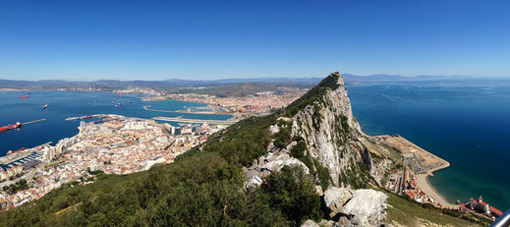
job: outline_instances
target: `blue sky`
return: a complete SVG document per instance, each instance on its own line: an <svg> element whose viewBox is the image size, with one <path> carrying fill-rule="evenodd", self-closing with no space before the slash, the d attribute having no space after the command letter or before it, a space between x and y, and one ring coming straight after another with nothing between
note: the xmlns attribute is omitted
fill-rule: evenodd
<svg viewBox="0 0 510 227"><path fill-rule="evenodd" d="M176 78L185 79L203 79L269 77L320 77L337 70L358 75L380 74L421 75L466 75L496 77L510 75L510 1L456 1L452 0L408 1L155 1L16 1L0 0L0 78L36 80L44 79L92 80L96 79L153 80Z"/></svg>

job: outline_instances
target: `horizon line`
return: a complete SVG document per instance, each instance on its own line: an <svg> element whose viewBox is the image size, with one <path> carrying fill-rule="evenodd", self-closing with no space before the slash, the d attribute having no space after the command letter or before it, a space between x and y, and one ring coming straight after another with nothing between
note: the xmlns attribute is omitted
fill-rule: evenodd
<svg viewBox="0 0 510 227"><path fill-rule="evenodd" d="M188 81L208 81L215 82L213 81L234 80L250 80L273 79L321 79L324 77L263 77L250 77L244 78L240 77L236 78L235 77L214 79L189 79L173 78L154 80L149 79L145 80L141 79L133 79L129 80L117 79L92 79L88 80L72 79L42 79L38 80L22 79L21 80L15 79L0 78L0 80L17 81L37 82L44 81L55 81L78 82L86 82L109 81L119 81L123 82L138 81L150 81L154 82L163 81L175 80ZM475 79L482 79L505 78L510 78L510 76L492 76L488 77L469 75L427 75L423 74L412 76L407 76L395 74L382 74L384 73L377 74L361 75L357 75L349 73L341 73L342 76L347 75L359 77L387 76L408 78L431 77L453 78L458 77L468 78Z"/></svg>

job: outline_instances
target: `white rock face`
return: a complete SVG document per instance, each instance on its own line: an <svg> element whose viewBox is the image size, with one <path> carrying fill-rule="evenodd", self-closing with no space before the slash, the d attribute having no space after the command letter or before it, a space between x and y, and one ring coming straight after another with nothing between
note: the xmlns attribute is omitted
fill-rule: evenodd
<svg viewBox="0 0 510 227"><path fill-rule="evenodd" d="M259 186L263 183L263 179L269 175L274 172L279 172L285 166L291 166L295 165L299 166L303 169L306 174L309 174L309 168L303 163L299 160L290 156L288 150L280 150L276 148L272 148L273 152L270 152L266 155L259 158L259 160L255 160L251 167L247 168L243 168L244 173L248 180L244 184L244 188L251 187L255 187Z"/></svg>
<svg viewBox="0 0 510 227"><path fill-rule="evenodd" d="M305 221L301 226L302 227L320 227L319 224L316 223L312 220L309 219Z"/></svg>
<svg viewBox="0 0 510 227"><path fill-rule="evenodd" d="M318 164L327 168L334 186L349 187L339 178L344 177L349 173L349 177L363 177L360 169L362 165L368 166L369 172L378 183L385 173L384 165L373 163L360 139L368 138L362 133L359 125L353 116L350 101L341 76L337 71L324 80L325 84L321 85L324 92L316 96L316 100L300 110L291 118L279 117L278 121L292 122L291 134L292 138L302 137L306 145L306 151L313 159L317 160ZM268 154L259 158L250 168L245 169L246 179L256 183L251 178L256 175L262 180L272 172L281 170L284 165L300 165L308 172L315 172L316 166L311 170L299 160L290 156L290 151L296 144L295 140L284 149L276 148L272 142L267 147ZM282 129L276 124L267 129L274 135ZM316 175L316 182L320 181Z"/></svg>
<svg viewBox="0 0 510 227"><path fill-rule="evenodd" d="M331 227L338 226L340 225L336 225L336 223L334 221L322 219L318 224L312 220L308 219L300 226L303 227Z"/></svg>
<svg viewBox="0 0 510 227"><path fill-rule="evenodd" d="M306 107L297 113L293 118L292 135L302 137L306 142L308 150L313 158L317 159L318 162L329 170L334 185L340 186L339 181L340 173L348 169L354 169L353 164L363 162L361 146L356 144L356 137L362 133L359 125L353 116L350 101L341 76L339 73L333 74L332 80L337 79L336 83L338 87L334 90L328 89L321 99Z"/></svg>
<svg viewBox="0 0 510 227"><path fill-rule="evenodd" d="M324 193L324 200L327 207L331 210L330 217L334 217L341 210L345 203L351 199L352 197L352 191L346 188L340 188L332 186L327 189Z"/></svg>
<svg viewBox="0 0 510 227"><path fill-rule="evenodd" d="M353 217L349 219L351 226L380 226L383 222L386 216L387 200L388 196L381 192L370 189L361 189L355 191L352 198L341 210L342 213Z"/></svg>
<svg viewBox="0 0 510 227"><path fill-rule="evenodd" d="M244 182L244 188L255 187L256 187L260 186L263 182L263 181L259 176L255 175L251 177L248 181Z"/></svg>
<svg viewBox="0 0 510 227"><path fill-rule="evenodd" d="M273 126L270 126L269 130L271 134L275 134L279 132L279 127L275 125L271 125Z"/></svg>
<svg viewBox="0 0 510 227"><path fill-rule="evenodd" d="M269 153L264 160L264 164L260 165L259 163L259 168L262 170L267 170L273 172L278 172L285 166L297 165L302 167L304 169L305 173L309 174L309 169L302 162L297 159L292 157L287 153L282 152L277 154Z"/></svg>
<svg viewBox="0 0 510 227"><path fill-rule="evenodd" d="M388 196L381 192L364 189L353 191L349 188L360 181L363 182L366 173L370 174L379 183L390 162L383 158L373 159L364 144L369 137L363 134L358 123L353 116L350 101L340 73L334 73L321 83L320 92L307 106L302 108L291 118L278 118L292 123L291 138L301 138L306 146L304 157L309 155L312 160L328 170L332 183L327 189L318 186L314 189L316 194L323 195L326 206L331 210L330 217L340 216L340 222L336 223L324 219L320 224L326 226L381 226L386 216L386 201ZM243 169L246 177L245 187L256 187L262 184L265 177L274 172L279 172L285 165L299 165L308 173L318 171L315 163L309 169L302 161L290 156L290 151L297 145L299 140L292 142L284 148L276 148L272 142L267 147L267 154L254 161L251 167ZM273 134L278 133L281 129L277 124L267 129ZM308 220L301 226L319 226L315 222ZM315 183L320 184L319 175L315 173ZM367 167L368 171L363 171L361 167Z"/></svg>

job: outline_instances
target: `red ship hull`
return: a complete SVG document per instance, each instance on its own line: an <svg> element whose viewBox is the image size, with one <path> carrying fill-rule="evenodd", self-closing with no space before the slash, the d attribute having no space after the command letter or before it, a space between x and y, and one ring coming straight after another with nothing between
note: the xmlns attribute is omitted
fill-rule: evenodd
<svg viewBox="0 0 510 227"><path fill-rule="evenodd" d="M12 124L10 125L5 126L1 127L0 128L0 132L14 129L21 127L21 124Z"/></svg>
<svg viewBox="0 0 510 227"><path fill-rule="evenodd" d="M18 98L22 99L23 98L29 98L28 94L27 96L19 96Z"/></svg>

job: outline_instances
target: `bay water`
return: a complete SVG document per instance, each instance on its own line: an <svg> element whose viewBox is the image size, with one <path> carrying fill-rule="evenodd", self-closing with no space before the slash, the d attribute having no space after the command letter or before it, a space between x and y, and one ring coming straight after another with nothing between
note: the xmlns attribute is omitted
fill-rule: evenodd
<svg viewBox="0 0 510 227"><path fill-rule="evenodd" d="M27 122L39 119L45 118L45 121L24 125L20 128L15 130L0 132L0 156L4 155L10 150L16 150L22 147L30 148L51 141L55 144L60 139L73 136L77 134L80 121L65 121L66 118L96 114L117 114L129 117L150 118L158 116L173 117L182 116L184 118L220 120L225 120L231 117L230 115L217 115L195 114L156 112L144 110L143 106L150 105L152 109L175 111L190 107L207 106L205 105L196 103L170 100L145 102L141 100L141 95L123 95L122 97L118 94L103 92L46 91L31 91L28 99L18 97L28 95L28 91L9 91L5 92L0 92L0 127L17 122ZM43 109L43 105L48 105L47 109ZM95 121L99 119L86 120L89 121Z"/></svg>

